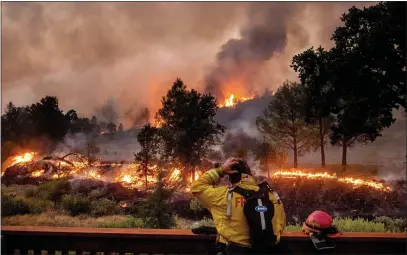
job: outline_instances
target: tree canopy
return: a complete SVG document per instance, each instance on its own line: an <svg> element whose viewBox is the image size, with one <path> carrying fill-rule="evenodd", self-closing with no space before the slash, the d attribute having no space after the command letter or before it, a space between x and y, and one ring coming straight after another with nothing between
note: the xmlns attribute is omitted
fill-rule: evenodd
<svg viewBox="0 0 407 255"><path fill-rule="evenodd" d="M321 151L321 163L322 167L325 167L325 152L324 148L333 120L331 108L336 105L336 97L332 85L330 81L331 77L331 57L330 52L325 51L322 47L317 48L315 51L313 47L293 57L292 63L291 67L297 72L304 90L304 105L305 119L307 123L318 125L319 137L319 144Z"/></svg>
<svg viewBox="0 0 407 255"><path fill-rule="evenodd" d="M161 123L160 134L163 140L164 146L164 155L187 167L191 167L189 171L193 171L193 167L199 165L202 157L206 156L210 150L210 146L219 141L219 136L224 132L225 128L214 120L218 107L215 98L209 94L199 94L195 89L188 90L182 80L178 79L173 83L171 88L162 99L162 107L158 111L156 115L157 122Z"/></svg>
<svg viewBox="0 0 407 255"><path fill-rule="evenodd" d="M272 164L276 165L276 166L281 168L282 164L286 163L288 157L285 150L283 150L277 146L273 145L264 138L262 142L258 143L258 144L254 151L255 156L258 161L259 159L260 165L260 171L265 172L267 172L269 179L270 177L269 165Z"/></svg>
<svg viewBox="0 0 407 255"><path fill-rule="evenodd" d="M278 144L293 152L294 160L294 167L298 167L298 156L316 147L316 128L312 125L305 123L304 104L304 90L299 84L290 82L285 82L277 91L265 111L263 116L257 118L256 123L258 129L268 140Z"/></svg>
<svg viewBox="0 0 407 255"><path fill-rule="evenodd" d="M79 117L76 111L71 109L65 113L59 108L58 97L46 96L38 102L28 106L16 107L11 101L6 105L5 113L1 116L2 124L2 145L5 150L2 154L2 160L5 160L15 148L24 148L32 150L37 150L44 153L52 151L58 143L62 141L66 135L73 135L77 133L82 133L93 136L99 134L101 125L111 132L116 132L116 123L98 124L97 118L94 116L90 119L83 117Z"/></svg>
<svg viewBox="0 0 407 255"><path fill-rule="evenodd" d="M340 78L348 78L352 80L356 73L359 78L355 82L363 82L369 89L372 93L376 93L382 104L390 108L406 107L406 32L406 24L407 2L382 2L367 8L359 9L355 7L350 8L348 12L343 15L341 19L343 25L336 28L332 37L335 43L334 49L336 58L344 64L347 59L349 63L347 70L354 71L345 77L337 77Z"/></svg>
<svg viewBox="0 0 407 255"><path fill-rule="evenodd" d="M145 179L146 188L148 183L147 178L151 173L149 166L153 161L157 160L157 155L158 157L160 139L157 127L152 127L149 123L145 125L137 136L137 140L141 148L139 152L135 156L135 160L140 163L140 170Z"/></svg>
<svg viewBox="0 0 407 255"><path fill-rule="evenodd" d="M343 24L335 29L332 38L336 45L330 50L326 51L320 47L316 50L312 48L294 56L292 66L298 73L301 83L305 87L307 121L312 123L316 120L320 119L320 137L324 136L321 119L334 119L325 123L331 127L330 134L330 140L332 145L340 145L343 149L342 164L346 166L346 150L356 142L366 143L374 141L381 133L383 129L390 126L394 121L392 110L406 105L406 56L405 52L406 28L406 3L397 3L387 2L361 9L353 7L341 17ZM321 149L323 143L321 138Z"/></svg>

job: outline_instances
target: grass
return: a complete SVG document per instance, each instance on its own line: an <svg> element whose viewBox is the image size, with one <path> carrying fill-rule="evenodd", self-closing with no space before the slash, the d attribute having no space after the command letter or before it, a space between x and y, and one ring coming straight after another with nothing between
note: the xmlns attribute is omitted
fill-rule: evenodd
<svg viewBox="0 0 407 255"><path fill-rule="evenodd" d="M191 225L195 223L196 221L191 220L183 218L176 216L175 215L175 220L177 228L182 229L190 229Z"/></svg>
<svg viewBox="0 0 407 255"><path fill-rule="evenodd" d="M33 185L12 185L8 186L2 185L1 188L1 193L6 195L19 196L24 196L28 193L29 193L33 190L37 189L37 186Z"/></svg>
<svg viewBox="0 0 407 255"><path fill-rule="evenodd" d="M368 221L361 218L353 219L354 220L347 218L339 218L341 219L336 219L335 218L334 223L338 228L340 230L343 232L395 232L391 230L393 229L386 229L385 225L382 223L377 222L373 221Z"/></svg>
<svg viewBox="0 0 407 255"><path fill-rule="evenodd" d="M115 228L141 228L145 227L144 221L140 218L136 218L131 216L119 215L96 217L82 215L76 216L72 216L55 212L47 212L35 215L31 214L2 217L2 225L27 226L48 226L71 227ZM334 220L334 224L343 232L405 232L406 219L393 219L386 217L379 217L373 221L369 221L362 219L339 218ZM176 228L183 229L190 229L194 221L188 220L182 218L176 217ZM293 232L302 230L302 225L287 225L284 232ZM206 218L198 222L198 224L208 226L214 226L212 219L206 219Z"/></svg>
<svg viewBox="0 0 407 255"><path fill-rule="evenodd" d="M117 221L103 221L96 223L96 226L102 228L144 228L145 222L144 224L144 220L140 218L136 218L131 216L126 216L125 218L116 220Z"/></svg>
<svg viewBox="0 0 407 255"><path fill-rule="evenodd" d="M55 212L47 212L35 215L33 214L19 215L6 217L2 217L2 225L25 226L38 226L71 227L99 227L100 224L109 223L113 224L120 221L125 220L126 216L119 215L99 217L92 217L84 215L76 216L75 217L68 215Z"/></svg>
<svg viewBox="0 0 407 255"><path fill-rule="evenodd" d="M349 218L340 218L334 219L334 223L340 231L345 232L405 232L406 220L404 219L392 219L388 217L379 217L372 221L368 221L364 219L360 218L353 219ZM302 225L289 225L285 227L285 232L302 231Z"/></svg>
<svg viewBox="0 0 407 255"><path fill-rule="evenodd" d="M295 232L302 231L302 225L287 225L285 229L284 228L284 232Z"/></svg>
<svg viewBox="0 0 407 255"><path fill-rule="evenodd" d="M387 218L388 224L381 222L377 218L373 221L368 221L361 218L354 219L348 218L337 218L339 219L334 219L334 223L340 231L345 232L403 232L403 219L393 219ZM289 225L285 227L285 232L302 231L302 225Z"/></svg>
<svg viewBox="0 0 407 255"><path fill-rule="evenodd" d="M340 218L334 219L334 223L338 228L341 232L406 232L407 219L392 219L388 217L379 217L372 221L368 221L361 218L354 219L348 218ZM177 227L185 229L190 229L194 222L183 219L177 218ZM302 223L297 225L287 225L284 231L287 232L291 232L302 231ZM196 223L203 226L208 226L213 227L214 225L213 220L206 218Z"/></svg>
<svg viewBox="0 0 407 255"><path fill-rule="evenodd" d="M2 225L19 226L42 226L65 227L82 227L105 228L144 228L144 223L142 219L133 217L128 215L118 215L98 217L92 217L85 215L73 216L66 214L62 214L54 211L51 211L39 214L31 214L2 217ZM189 229L194 222L193 221L176 217L176 228L181 229Z"/></svg>
<svg viewBox="0 0 407 255"><path fill-rule="evenodd" d="M379 217L376 217L374 221L379 223L383 223L385 227L386 228L391 230L391 232L405 232L407 228L407 219L405 218L393 219L389 217L383 216Z"/></svg>

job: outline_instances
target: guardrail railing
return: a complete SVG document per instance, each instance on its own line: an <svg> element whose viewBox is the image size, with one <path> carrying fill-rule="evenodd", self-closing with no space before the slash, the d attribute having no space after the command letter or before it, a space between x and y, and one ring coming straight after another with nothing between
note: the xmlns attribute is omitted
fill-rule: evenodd
<svg viewBox="0 0 407 255"><path fill-rule="evenodd" d="M2 238L1 250L3 254L40 254L45 255L58 254L62 255L67 254L96 254L100 255L123 254L204 254L213 252L212 248L215 243L215 236L195 235L190 230L172 229L123 229L101 228L66 227L22 226L2 226L1 232ZM342 237L336 240L337 247L333 250L326 250L321 254L406 254L406 233L345 233ZM289 232L282 235L281 242L289 245L292 254L313 254L317 253L310 239L301 232Z"/></svg>

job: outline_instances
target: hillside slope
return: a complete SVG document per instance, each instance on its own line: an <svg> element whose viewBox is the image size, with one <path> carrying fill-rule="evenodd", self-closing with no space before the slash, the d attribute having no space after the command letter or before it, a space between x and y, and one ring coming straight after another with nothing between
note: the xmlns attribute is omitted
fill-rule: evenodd
<svg viewBox="0 0 407 255"><path fill-rule="evenodd" d="M362 164L377 165L382 173L387 176L405 174L406 144L406 118L401 111L395 111L396 121L392 126L384 130L382 135L374 142L364 146L358 145L348 150L348 164ZM260 137L255 125L255 121L258 116L262 115L272 97L271 96L252 99L238 104L233 108L220 108L216 116L216 120L227 128L227 132L244 132L248 135L255 137ZM127 131L120 135L116 135L113 139L106 135L99 138L98 145L101 149L101 157L111 160L117 159L124 160L131 160L134 158L133 153L139 150L136 137L137 131ZM328 164L337 164L341 163L341 148L332 146L328 144L326 150L326 160ZM320 164L320 153L317 151L305 155L299 158L299 165L306 163L316 164Z"/></svg>

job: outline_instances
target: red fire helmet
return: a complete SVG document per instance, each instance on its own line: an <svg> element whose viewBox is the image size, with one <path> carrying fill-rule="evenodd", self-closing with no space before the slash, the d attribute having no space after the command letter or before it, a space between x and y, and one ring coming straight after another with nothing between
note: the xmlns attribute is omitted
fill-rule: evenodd
<svg viewBox="0 0 407 255"><path fill-rule="evenodd" d="M327 213L323 211L316 211L312 213L311 213L306 220L303 226L303 231L308 234L310 233L321 234L325 234L327 237L332 238L336 238L341 236L342 234L336 227L333 223L333 220L331 216Z"/></svg>

